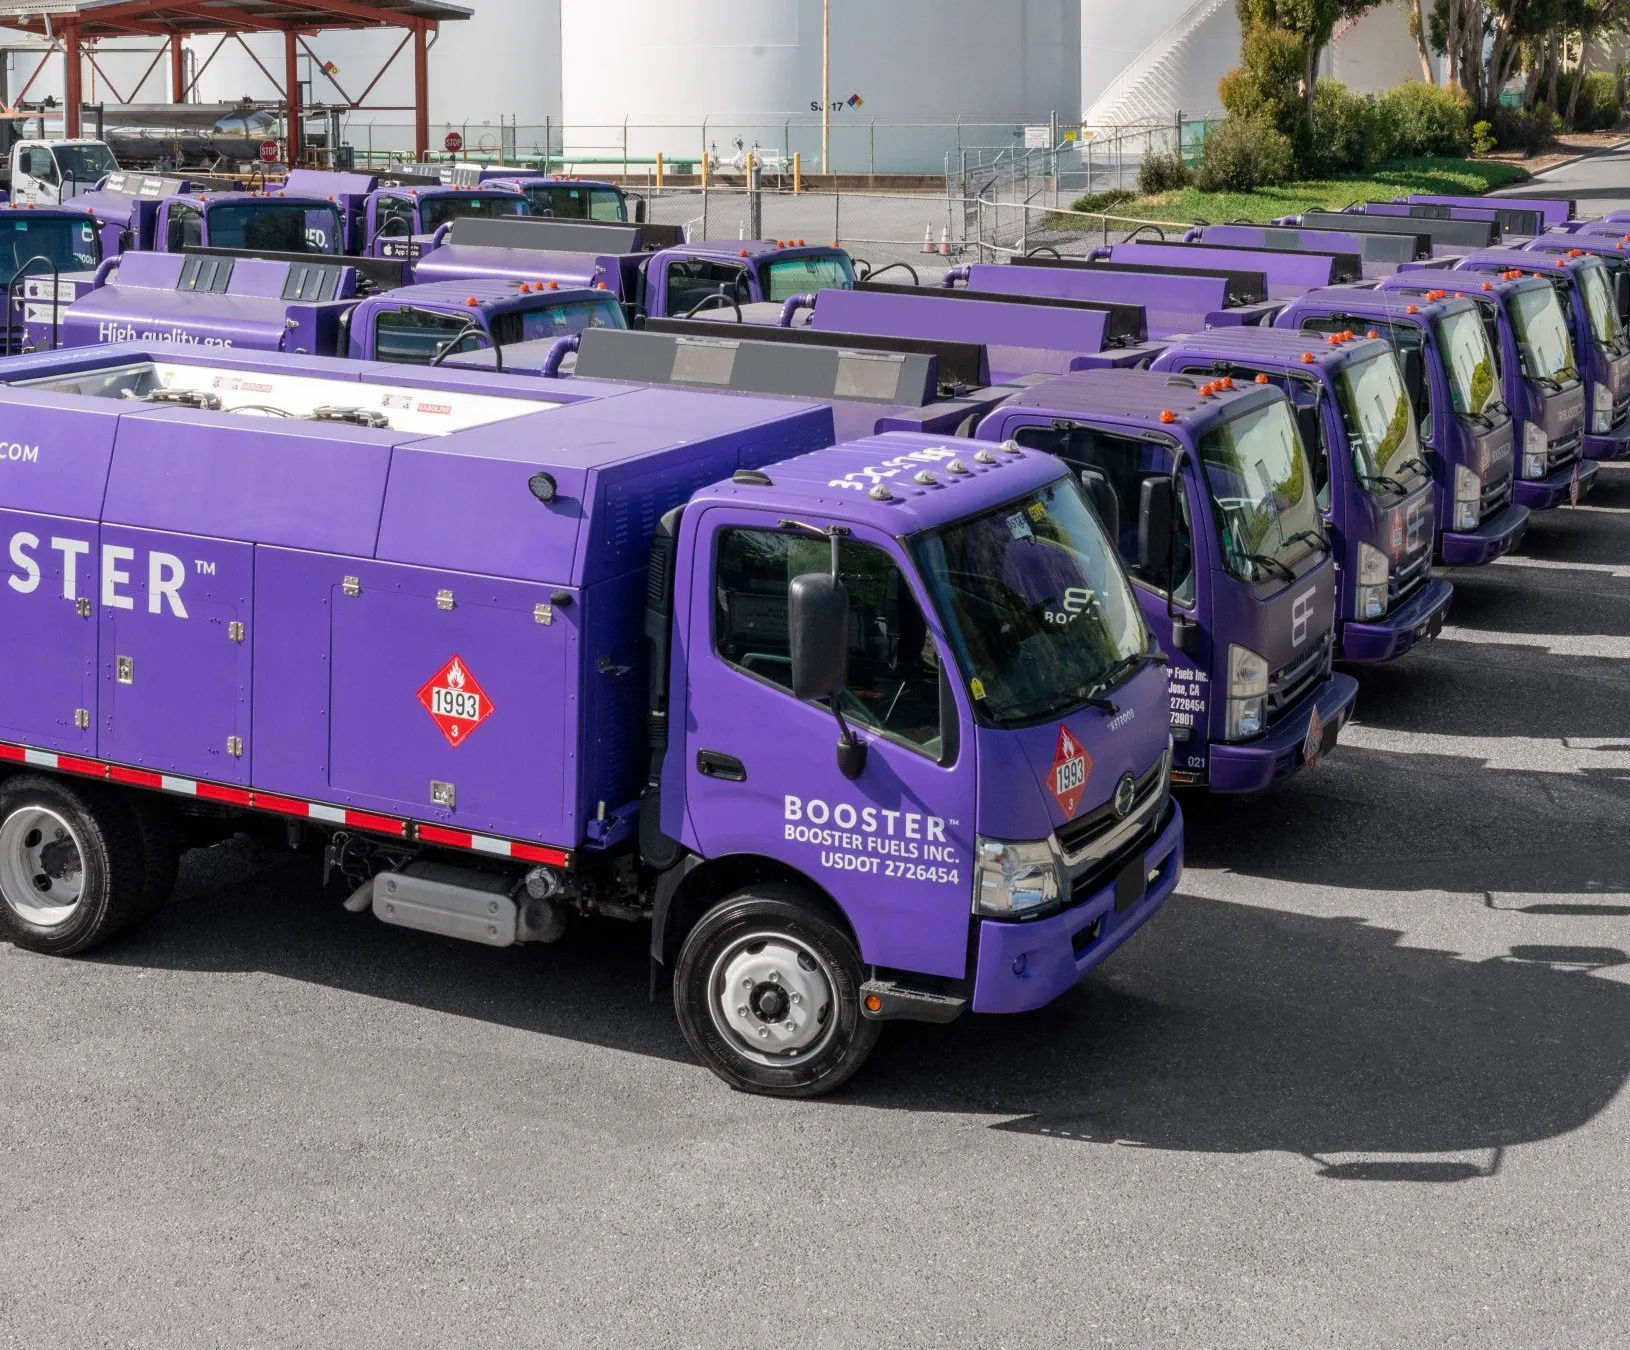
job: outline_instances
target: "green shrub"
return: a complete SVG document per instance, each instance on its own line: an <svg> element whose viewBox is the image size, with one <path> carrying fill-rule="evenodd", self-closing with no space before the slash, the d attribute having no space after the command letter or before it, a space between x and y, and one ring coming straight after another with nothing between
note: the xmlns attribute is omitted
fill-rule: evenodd
<svg viewBox="0 0 1630 1350"><path fill-rule="evenodd" d="M1317 175L1358 172L1379 161L1385 148L1378 134L1379 108L1373 98L1354 94L1336 80L1322 80L1316 86L1307 169Z"/></svg>
<svg viewBox="0 0 1630 1350"><path fill-rule="evenodd" d="M1201 162L1195 180L1197 187L1206 192L1244 192L1289 181L1295 175L1296 159L1291 140L1267 123L1247 118L1231 116L1210 131L1205 142Z"/></svg>
<svg viewBox="0 0 1630 1350"><path fill-rule="evenodd" d="M1072 204L1072 210L1085 214L1104 214L1116 207L1134 199L1136 194L1128 190L1117 188L1102 192L1083 195Z"/></svg>
<svg viewBox="0 0 1630 1350"><path fill-rule="evenodd" d="M1411 81L1386 92L1379 101L1378 112L1388 140L1388 156L1416 158L1465 156L1470 147L1469 102L1461 91Z"/></svg>
<svg viewBox="0 0 1630 1350"><path fill-rule="evenodd" d="M1293 140L1305 133L1305 118L1300 85L1304 71L1304 48L1291 32L1263 24L1251 24L1242 36L1242 64L1224 76L1218 86L1221 104L1230 117L1266 124Z"/></svg>
<svg viewBox="0 0 1630 1350"><path fill-rule="evenodd" d="M1192 182L1193 176L1180 151L1174 149L1152 151L1144 156L1138 169L1138 186L1140 194L1147 196L1181 190Z"/></svg>
<svg viewBox="0 0 1630 1350"><path fill-rule="evenodd" d="M1621 114L1617 79L1609 72L1595 71L1585 75L1580 87L1573 122L1575 129L1583 131L1609 130L1616 125Z"/></svg>
<svg viewBox="0 0 1630 1350"><path fill-rule="evenodd" d="M1538 106L1532 109L1497 107L1493 116L1493 133L1500 146L1506 150L1519 151L1527 158L1542 151L1553 142L1560 128L1560 120L1553 110L1543 106Z"/></svg>
<svg viewBox="0 0 1630 1350"><path fill-rule="evenodd" d="M1486 120L1479 120L1471 127L1471 149L1475 155L1488 155L1496 149L1498 144L1494 134L1492 124Z"/></svg>

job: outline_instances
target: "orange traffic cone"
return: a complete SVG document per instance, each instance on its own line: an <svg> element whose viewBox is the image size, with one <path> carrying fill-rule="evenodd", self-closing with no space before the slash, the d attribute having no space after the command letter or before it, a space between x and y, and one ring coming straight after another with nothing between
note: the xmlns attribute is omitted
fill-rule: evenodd
<svg viewBox="0 0 1630 1350"><path fill-rule="evenodd" d="M925 224L925 237L921 252L925 254L932 254L936 252L932 234L932 228L931 224Z"/></svg>

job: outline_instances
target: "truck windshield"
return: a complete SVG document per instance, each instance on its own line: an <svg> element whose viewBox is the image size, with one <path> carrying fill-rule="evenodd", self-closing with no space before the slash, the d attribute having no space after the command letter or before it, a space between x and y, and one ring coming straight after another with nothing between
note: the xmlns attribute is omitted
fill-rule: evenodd
<svg viewBox="0 0 1630 1350"><path fill-rule="evenodd" d="M564 219L585 219L626 223L627 211L624 195L612 188L572 184L531 185L524 190L533 214Z"/></svg>
<svg viewBox="0 0 1630 1350"><path fill-rule="evenodd" d="M421 229L423 233L434 233L442 225L457 219L523 216L530 214L529 203L523 195L496 195L484 196L447 196L431 198L421 202Z"/></svg>
<svg viewBox="0 0 1630 1350"><path fill-rule="evenodd" d="M87 186L118 170L118 165L110 149L106 145L95 144L91 145L60 145L53 148L63 181L72 180Z"/></svg>
<svg viewBox="0 0 1630 1350"><path fill-rule="evenodd" d="M1514 331L1525 375L1540 380L1570 380L1578 376L1564 311L1554 288L1544 285L1519 290L1512 296L1510 308Z"/></svg>
<svg viewBox="0 0 1630 1350"><path fill-rule="evenodd" d="M1495 357L1483 327L1474 308L1469 307L1439 319L1435 325L1442 364L1454 411L1464 415L1481 418L1497 401L1497 381Z"/></svg>
<svg viewBox="0 0 1630 1350"><path fill-rule="evenodd" d="M1407 485L1426 470L1406 390L1395 357L1388 351L1341 368L1336 382L1353 461L1361 482L1375 495L1387 496L1394 490L1387 481Z"/></svg>
<svg viewBox="0 0 1630 1350"><path fill-rule="evenodd" d="M1057 715L1111 689L1153 645L1128 579L1074 478L1065 477L1004 506L918 537L912 548L981 719L999 725L1025 724Z"/></svg>
<svg viewBox="0 0 1630 1350"><path fill-rule="evenodd" d="M1579 268L1576 273L1593 335L1602 348L1617 348L1624 333L1604 267L1597 260L1591 260L1590 264Z"/></svg>
<svg viewBox="0 0 1630 1350"><path fill-rule="evenodd" d="M765 298L770 301L784 301L792 296L822 289L853 289L856 282L851 261L842 251L818 255L786 258L769 262L763 269Z"/></svg>
<svg viewBox="0 0 1630 1350"><path fill-rule="evenodd" d="M1242 580L1257 581L1284 575L1295 561L1324 546L1324 535L1309 465L1288 402L1279 400L1249 409L1218 425L1200 440L1199 457L1217 514L1227 569Z"/></svg>
<svg viewBox="0 0 1630 1350"><path fill-rule="evenodd" d="M62 272L93 269L101 262L101 249L94 221L87 217L83 219L42 218L8 213L0 227L0 281L8 279L24 266L32 274L49 273L53 267Z"/></svg>
<svg viewBox="0 0 1630 1350"><path fill-rule="evenodd" d="M327 203L263 201L224 203L207 208L208 241L211 246L263 253L304 253L330 255L341 253L342 233L341 217L336 207Z"/></svg>
<svg viewBox="0 0 1630 1350"><path fill-rule="evenodd" d="M576 334L591 328L627 328L626 318L619 304L609 298L554 303L534 309L498 315L492 321L493 336L501 346L522 341L545 340Z"/></svg>

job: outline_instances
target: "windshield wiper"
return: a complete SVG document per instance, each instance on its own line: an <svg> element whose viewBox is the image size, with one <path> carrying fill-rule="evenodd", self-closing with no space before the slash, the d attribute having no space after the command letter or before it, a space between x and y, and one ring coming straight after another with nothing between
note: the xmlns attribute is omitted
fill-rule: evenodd
<svg viewBox="0 0 1630 1350"><path fill-rule="evenodd" d="M1396 479L1384 474L1369 475L1363 474L1357 474L1356 476L1361 483L1368 484L1379 484L1402 495L1407 494L1408 489Z"/></svg>
<svg viewBox="0 0 1630 1350"><path fill-rule="evenodd" d="M1430 467L1423 458L1416 456L1404 461L1398 466L1402 469L1417 468L1421 474L1426 476L1430 476Z"/></svg>
<svg viewBox="0 0 1630 1350"><path fill-rule="evenodd" d="M1250 562L1260 567L1270 567L1276 569L1287 579L1294 581L1296 576L1292 569L1278 559L1269 555L1254 553L1237 553L1233 555L1236 561Z"/></svg>
<svg viewBox="0 0 1630 1350"><path fill-rule="evenodd" d="M1106 691L1117 687L1132 675L1157 659L1153 654L1137 653L1122 658L1109 667L1100 677L1087 686L1088 693L1083 697L1086 704L1112 715L1117 714L1119 710L1112 700L1099 696L1100 691Z"/></svg>
<svg viewBox="0 0 1630 1350"><path fill-rule="evenodd" d="M1331 544L1326 537L1310 530L1302 530L1290 534L1287 538L1287 542L1292 542L1300 540L1305 540L1311 544L1320 547L1327 555L1331 550Z"/></svg>
<svg viewBox="0 0 1630 1350"><path fill-rule="evenodd" d="M1528 378L1545 386L1554 391L1560 391L1563 387L1562 381L1554 377L1536 372L1528 372Z"/></svg>

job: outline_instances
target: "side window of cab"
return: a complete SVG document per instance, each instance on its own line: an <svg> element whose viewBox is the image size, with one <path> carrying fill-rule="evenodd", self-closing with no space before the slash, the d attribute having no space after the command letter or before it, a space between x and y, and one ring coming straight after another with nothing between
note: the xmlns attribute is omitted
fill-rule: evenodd
<svg viewBox="0 0 1630 1350"><path fill-rule="evenodd" d="M388 197L379 200L375 223L375 239L382 241L398 240L407 241L414 233L414 211L410 202L402 198Z"/></svg>
<svg viewBox="0 0 1630 1350"><path fill-rule="evenodd" d="M1090 504L1130 575L1141 584L1165 593L1173 577L1172 594L1181 603L1191 603L1195 595L1194 562L1188 500L1180 480L1177 492L1171 569L1144 570L1140 561L1139 533L1144 481L1172 476L1175 454L1168 444L1111 434L1081 426L1030 426L1013 433L1019 445L1042 450L1061 458L1079 478Z"/></svg>
<svg viewBox="0 0 1630 1350"><path fill-rule="evenodd" d="M405 309L386 309L380 311L375 321L373 359L387 363L422 365L428 364L450 343L456 343L456 351L472 351L486 345L480 333L472 330L468 317Z"/></svg>
<svg viewBox="0 0 1630 1350"><path fill-rule="evenodd" d="M1303 318L1301 331L1328 334L1357 328L1387 340L1392 346L1402 369L1414 411L1419 439L1428 446L1434 443L1430 379L1426 375L1424 340L1421 330L1414 325L1370 320L1358 325L1347 317L1338 315Z"/></svg>
<svg viewBox="0 0 1630 1350"><path fill-rule="evenodd" d="M166 232L166 250L172 252L179 252L189 246L200 246L203 242L203 219L201 210L187 202L176 201L169 204Z"/></svg>
<svg viewBox="0 0 1630 1350"><path fill-rule="evenodd" d="M839 571L850 598L849 683L840 705L845 719L938 760L942 750L941 703L943 685L938 651L923 614L901 570L887 553L871 545L846 540L840 546ZM731 668L792 695L788 594L794 576L830 571L831 544L825 539L790 531L733 528L720 532L715 555L713 637L716 654Z"/></svg>
<svg viewBox="0 0 1630 1350"><path fill-rule="evenodd" d="M675 317L685 315L705 301L718 297L713 303L722 308L729 308L729 303L748 304L752 299L748 274L745 267L700 259L675 259L668 264L666 276L667 296L667 315Z"/></svg>

